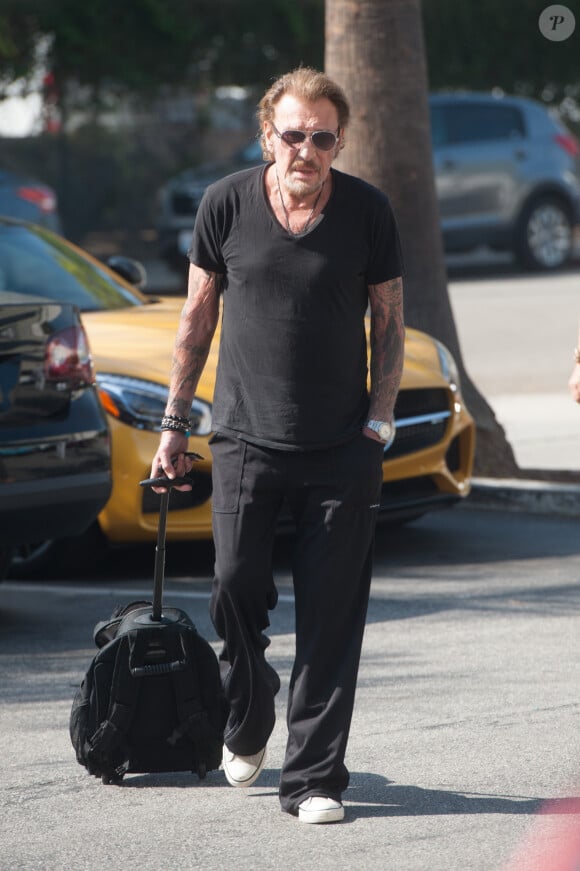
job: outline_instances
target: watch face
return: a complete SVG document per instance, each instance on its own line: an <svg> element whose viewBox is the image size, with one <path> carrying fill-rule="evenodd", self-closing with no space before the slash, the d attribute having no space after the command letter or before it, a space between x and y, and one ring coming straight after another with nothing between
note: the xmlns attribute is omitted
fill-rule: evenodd
<svg viewBox="0 0 580 871"><path fill-rule="evenodd" d="M385 444L385 450L390 448L395 438L396 430L396 426L394 422L390 423L372 419L367 422L367 427L374 431Z"/></svg>

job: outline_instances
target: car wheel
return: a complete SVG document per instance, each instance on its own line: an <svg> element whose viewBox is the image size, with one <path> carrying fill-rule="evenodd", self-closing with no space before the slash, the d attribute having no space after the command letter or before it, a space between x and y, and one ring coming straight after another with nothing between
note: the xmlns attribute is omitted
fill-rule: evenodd
<svg viewBox="0 0 580 871"><path fill-rule="evenodd" d="M96 521L83 534L62 539L46 540L21 545L14 548L9 573L10 577L23 579L64 577L98 567L107 551L107 542Z"/></svg>
<svg viewBox="0 0 580 871"><path fill-rule="evenodd" d="M535 200L527 206L520 220L517 232L516 247L516 255L519 261L524 267L544 271L558 269L567 263L571 256L573 244L572 222L570 212L566 204L557 198L545 196Z"/></svg>

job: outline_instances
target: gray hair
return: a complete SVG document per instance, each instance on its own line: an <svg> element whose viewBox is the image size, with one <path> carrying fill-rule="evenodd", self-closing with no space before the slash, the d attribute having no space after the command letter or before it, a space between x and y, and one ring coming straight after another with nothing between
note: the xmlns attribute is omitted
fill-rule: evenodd
<svg viewBox="0 0 580 871"><path fill-rule="evenodd" d="M335 107L337 111L339 129L344 130L348 124L350 115L350 109L348 101L342 88L324 73L309 67L300 67L279 77L264 94L258 106L257 117L261 131L259 135L265 160L271 160L271 153L267 147L263 133L264 122L273 120L276 105L284 95L289 94L308 103L312 103L324 98L330 101ZM341 136L340 149L344 145Z"/></svg>

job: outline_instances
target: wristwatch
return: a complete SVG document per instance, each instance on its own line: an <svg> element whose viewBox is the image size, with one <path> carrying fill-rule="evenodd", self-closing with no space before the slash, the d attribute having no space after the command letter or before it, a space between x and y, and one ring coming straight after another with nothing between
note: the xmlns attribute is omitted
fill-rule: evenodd
<svg viewBox="0 0 580 871"><path fill-rule="evenodd" d="M390 447L394 440L396 431L395 422L387 422L371 419L366 422L366 427L376 432L381 440L385 442L386 446Z"/></svg>

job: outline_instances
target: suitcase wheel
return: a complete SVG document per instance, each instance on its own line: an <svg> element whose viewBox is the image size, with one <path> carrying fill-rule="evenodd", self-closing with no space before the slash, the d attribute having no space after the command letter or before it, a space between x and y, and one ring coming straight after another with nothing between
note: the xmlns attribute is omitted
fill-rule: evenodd
<svg viewBox="0 0 580 871"><path fill-rule="evenodd" d="M101 780L104 785L116 785L120 784L123 778L123 774L112 773L112 774L107 773L102 775Z"/></svg>
<svg viewBox="0 0 580 871"><path fill-rule="evenodd" d="M207 772L207 768L206 763L202 762L198 765L197 772L198 776L201 780L205 779Z"/></svg>

